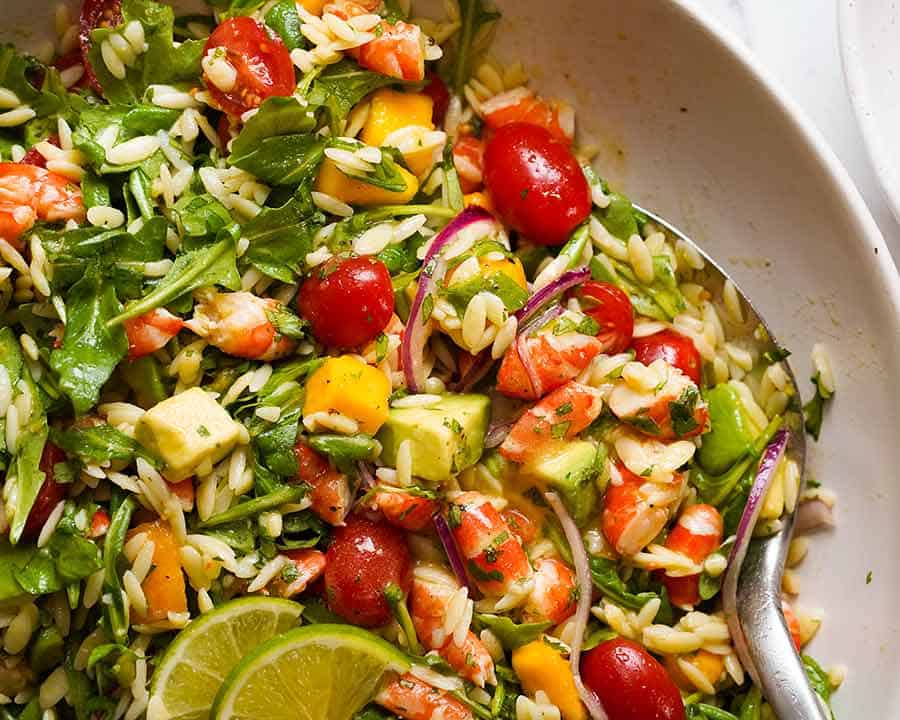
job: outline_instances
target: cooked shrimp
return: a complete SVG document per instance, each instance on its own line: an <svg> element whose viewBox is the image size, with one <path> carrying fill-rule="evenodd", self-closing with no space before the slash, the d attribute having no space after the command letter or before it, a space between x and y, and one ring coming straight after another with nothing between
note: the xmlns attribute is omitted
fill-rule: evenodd
<svg viewBox="0 0 900 720"><path fill-rule="evenodd" d="M548 102L536 96L529 90L522 86L497 95L485 102L482 107L486 126L492 130L514 122L524 122L544 127L557 139L567 144L571 143L572 138L560 122L560 105Z"/></svg>
<svg viewBox="0 0 900 720"><path fill-rule="evenodd" d="M534 572L535 581L533 589L522 610L522 617L524 622L538 622L549 621L557 625L573 615L576 609L578 594L574 572L571 568L559 559L551 558L542 558L535 563Z"/></svg>
<svg viewBox="0 0 900 720"><path fill-rule="evenodd" d="M311 486L312 490L310 497L312 511L324 521L332 525L341 525L350 509L353 497L346 475L333 468L328 460L302 441L298 441L293 450L298 462L298 472L296 479Z"/></svg>
<svg viewBox="0 0 900 720"><path fill-rule="evenodd" d="M448 522L457 545L465 560L470 575L481 592L490 597L502 597L510 608L525 599L533 584L533 571L520 541L487 497L477 492L463 492L451 498L447 511Z"/></svg>
<svg viewBox="0 0 900 720"><path fill-rule="evenodd" d="M603 406L602 393L596 389L573 380L553 391L522 415L499 448L499 453L509 460L523 462L541 451L547 444L573 438L590 425L599 415Z"/></svg>
<svg viewBox="0 0 900 720"><path fill-rule="evenodd" d="M360 65L365 68L404 81L419 82L425 78L425 49L427 38L422 34L421 27L400 21L393 24L383 21L374 31L377 37L355 50L348 51L348 54L355 55Z"/></svg>
<svg viewBox="0 0 900 720"><path fill-rule="evenodd" d="M73 220L80 222L84 220L85 214L81 191L78 185L64 177L37 166L19 163L0 163L0 237L21 250L20 236L40 220L55 222Z"/></svg>
<svg viewBox="0 0 900 720"><path fill-rule="evenodd" d="M182 330L185 324L182 319L170 313L163 308L158 308L140 316L125 321L124 325L129 344L129 358L134 359L155 352L163 347Z"/></svg>
<svg viewBox="0 0 900 720"><path fill-rule="evenodd" d="M671 476L671 482L656 482L636 475L619 462L602 501L601 529L605 537L620 554L628 556L636 554L652 541L662 530L669 518L670 508L679 500L685 477L677 473Z"/></svg>
<svg viewBox="0 0 900 720"><path fill-rule="evenodd" d="M283 304L272 298L261 298L250 292L240 292L224 293L212 292L203 297L195 308L193 317L184 325L227 354L239 357L267 361L279 358L291 352L295 346L296 342L280 334L273 323L272 313L288 312Z"/></svg>
<svg viewBox="0 0 900 720"><path fill-rule="evenodd" d="M473 720L473 714L464 704L444 691L436 688L417 678L411 674L407 673L389 682L375 697L375 702L405 720Z"/></svg>
<svg viewBox="0 0 900 720"><path fill-rule="evenodd" d="M452 152L454 166L457 171L462 188L465 193L471 193L480 189L483 185L483 174L485 142L471 135L463 135L455 143Z"/></svg>
<svg viewBox="0 0 900 720"><path fill-rule="evenodd" d="M411 617L419 639L429 650L435 650L464 678L482 688L487 683L496 684L493 659L481 641L469 628L471 612L464 609L471 604L466 592L452 574L434 565L420 564L414 571L410 602Z"/></svg>
<svg viewBox="0 0 900 720"><path fill-rule="evenodd" d="M285 598L289 598L301 593L324 572L326 561L324 553L313 549L284 550L281 554L290 561L290 565L283 572L268 584L267 589L271 594Z"/></svg>
<svg viewBox="0 0 900 720"><path fill-rule="evenodd" d="M695 563L700 564L721 544L723 533L723 518L715 507L705 504L698 504L687 507L681 514L666 540L665 547L688 557ZM679 606L692 606L700 602L699 587L700 575L696 574L682 577L672 577L666 574L662 579L672 603Z"/></svg>
<svg viewBox="0 0 900 720"><path fill-rule="evenodd" d="M372 500L372 507L379 510L384 516L387 521L393 525L412 532L418 532L427 526L438 508L438 503L432 498L410 493L400 489L385 489L377 491Z"/></svg>

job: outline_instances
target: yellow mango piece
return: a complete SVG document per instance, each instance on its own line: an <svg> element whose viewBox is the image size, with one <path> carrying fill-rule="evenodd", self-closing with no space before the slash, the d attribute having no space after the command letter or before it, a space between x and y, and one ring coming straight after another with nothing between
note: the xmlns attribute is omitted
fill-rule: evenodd
<svg viewBox="0 0 900 720"><path fill-rule="evenodd" d="M380 146L390 134L399 129L412 125L426 127L430 130L435 129L432 122L433 102L429 96L418 93L406 93L388 89L380 89L372 94L369 114L361 132L360 139L368 145Z"/></svg>
<svg viewBox="0 0 900 720"><path fill-rule="evenodd" d="M474 192L465 194L463 198L465 207L479 207L490 212L494 211L493 203L489 195L485 192Z"/></svg>
<svg viewBox="0 0 900 720"><path fill-rule="evenodd" d="M493 274L499 272L507 276L522 288L527 290L527 284L524 269L521 262L517 257L512 259L494 260L481 260L481 266L484 276L488 277Z"/></svg>
<svg viewBox="0 0 900 720"><path fill-rule="evenodd" d="M398 168L406 183L406 189L400 192L392 192L352 178L346 175L338 169L334 162L326 158L322 164L315 185L315 190L332 196L343 202L351 205L368 206L398 204L406 204L413 198L418 190L419 184L417 178L402 167Z"/></svg>
<svg viewBox="0 0 900 720"><path fill-rule="evenodd" d="M300 5L309 12L320 17L322 14L326 0L299 0Z"/></svg>
<svg viewBox="0 0 900 720"><path fill-rule="evenodd" d="M701 672L710 683L715 686L721 678L724 671L724 661L722 657L704 650L700 650L694 653L680 657ZM667 655L664 661L664 666L675 684L681 689L688 693L696 691L694 683L688 678L678 663L679 656Z"/></svg>
<svg viewBox="0 0 900 720"><path fill-rule="evenodd" d="M391 391L391 383L382 371L366 364L354 356L346 355L329 359L309 377L306 387L306 396L303 411L304 416L319 412L337 412L357 421L361 432L374 435L387 419L389 410L388 401Z"/></svg>
<svg viewBox="0 0 900 720"><path fill-rule="evenodd" d="M552 703L558 707L564 720L587 720L587 712L579 697L569 663L556 651L541 640L537 640L520 647L512 652L512 665L520 680L523 688L527 694L532 696L539 690L544 691Z"/></svg>

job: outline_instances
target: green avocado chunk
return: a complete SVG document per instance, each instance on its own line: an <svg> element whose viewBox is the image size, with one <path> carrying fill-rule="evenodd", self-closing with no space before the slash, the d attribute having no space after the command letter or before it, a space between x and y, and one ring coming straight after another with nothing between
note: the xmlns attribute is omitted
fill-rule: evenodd
<svg viewBox="0 0 900 720"><path fill-rule="evenodd" d="M582 526L593 517L597 496L595 481L598 471L598 451L596 446L588 441L574 441L554 445L530 460L521 469L522 478L532 480L542 489L552 489L558 492L577 525Z"/></svg>
<svg viewBox="0 0 900 720"><path fill-rule="evenodd" d="M411 441L412 475L434 483L441 483L478 462L484 449L484 440L490 419L490 399L484 394L455 394L447 393L435 404L427 407L391 408L387 421L376 436L383 447L381 458L388 465L395 466L398 446L405 440Z"/></svg>
<svg viewBox="0 0 900 720"><path fill-rule="evenodd" d="M710 431L702 436L702 442L698 456L699 465L709 473L715 475L723 473L748 452L757 433L744 408L737 391L726 382L703 392L708 406L710 421Z"/></svg>

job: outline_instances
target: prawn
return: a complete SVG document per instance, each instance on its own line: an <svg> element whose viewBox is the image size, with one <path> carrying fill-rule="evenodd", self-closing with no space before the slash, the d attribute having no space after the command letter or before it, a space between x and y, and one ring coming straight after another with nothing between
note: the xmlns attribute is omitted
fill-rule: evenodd
<svg viewBox="0 0 900 720"><path fill-rule="evenodd" d="M298 462L298 472L295 480L311 485L312 490L310 497L312 511L324 521L332 525L341 525L349 511L353 500L352 492L346 475L333 468L326 458L322 456L301 440L294 447L295 456Z"/></svg>
<svg viewBox="0 0 900 720"><path fill-rule="evenodd" d="M170 313L163 308L157 308L137 317L125 321L124 325L129 345L129 357L133 360L152 353L162 348L181 331L185 324L182 319Z"/></svg>
<svg viewBox="0 0 900 720"><path fill-rule="evenodd" d="M387 710L406 720L473 720L473 714L462 702L454 698L445 691L438 689L419 679L410 673L406 673L389 682L375 697L375 702Z"/></svg>
<svg viewBox="0 0 900 720"><path fill-rule="evenodd" d="M285 598L290 598L303 592L308 586L312 582L323 574L326 564L326 559L324 553L313 549L284 550L281 554L288 559L287 574L284 569L276 578L269 583L268 589L270 594Z"/></svg>
<svg viewBox="0 0 900 720"><path fill-rule="evenodd" d="M557 626L575 613L578 596L578 592L574 572L568 565L556 558L542 558L535 563L534 572L534 587L522 610L522 618L524 622L539 622L548 621Z"/></svg>
<svg viewBox="0 0 900 720"><path fill-rule="evenodd" d="M411 532L418 532L424 529L431 521L432 517L438 509L438 504L433 498L418 494L414 494L401 489L384 488L377 490L372 498L371 507L380 511L389 523Z"/></svg>
<svg viewBox="0 0 900 720"><path fill-rule="evenodd" d="M19 163L0 163L0 237L21 250L20 236L33 227L37 220L56 222L71 220L82 222L86 214L80 189L77 184L62 176L35 165Z"/></svg>

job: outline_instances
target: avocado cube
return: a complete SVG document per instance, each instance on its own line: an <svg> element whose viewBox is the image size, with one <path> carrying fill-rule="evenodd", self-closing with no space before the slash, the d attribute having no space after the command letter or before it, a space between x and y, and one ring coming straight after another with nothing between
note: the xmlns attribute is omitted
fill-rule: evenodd
<svg viewBox="0 0 900 720"><path fill-rule="evenodd" d="M165 462L166 467L163 473L168 481L176 482L190 476L201 464L218 462L232 450L241 436L241 427L212 397L200 388L193 388L158 403L144 414L135 427L135 438L142 445Z"/></svg>
<svg viewBox="0 0 900 720"><path fill-rule="evenodd" d="M521 467L521 479L532 482L542 490L551 489L558 493L578 526L583 526L592 518L597 498L595 479L599 473L598 450L594 444L588 441L571 441L552 445Z"/></svg>
<svg viewBox="0 0 900 720"><path fill-rule="evenodd" d="M441 483L478 462L484 449L484 440L490 420L490 398L480 394L445 394L438 403L427 407L393 408L377 436L383 447L381 458L388 465L396 465L397 449L402 441L410 440L413 475L433 483Z"/></svg>

